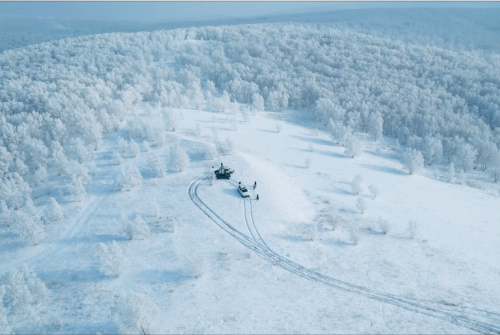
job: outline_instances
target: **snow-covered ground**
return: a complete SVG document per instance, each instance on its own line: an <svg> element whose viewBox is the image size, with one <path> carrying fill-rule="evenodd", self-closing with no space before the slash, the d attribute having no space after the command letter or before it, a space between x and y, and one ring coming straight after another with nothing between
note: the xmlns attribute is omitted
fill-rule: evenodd
<svg viewBox="0 0 500 335"><path fill-rule="evenodd" d="M154 178L148 164L148 153L142 151L135 159L126 154L124 164L116 165L111 156L119 137L125 137L125 121L121 130L106 132L104 142L95 159L98 170L91 189L82 202L65 202L53 191L65 210L64 221L48 226L51 231L44 242L36 246L10 242L8 230L3 228L0 243L0 276L25 263L35 271L50 291L49 299L29 321L24 314L9 315L9 322L19 332L82 333L116 333L120 330L118 295L134 292L147 296L159 309L159 328L166 333L464 333L473 331L437 318L378 301L361 294L347 292L300 277L262 258L221 229L193 204L186 192L190 182L222 162L235 170L232 180L251 185L257 180L257 187L252 196L253 218L263 240L278 254L316 272L366 289L396 296L445 311L498 326L500 322L498 277L500 273L499 256L498 186L481 180L473 174L467 175L476 187L447 183L438 177L446 170L410 175L402 169L391 141L374 142L366 134L356 134L366 145L361 156L351 159L321 131L314 135L312 129L319 126L305 113L290 111L279 113L257 112L247 123L238 115L238 130L232 130L228 113L183 109L184 118L175 132L169 132L166 146L150 150L168 162L170 146L177 143L187 150L192 165L182 173L170 170L165 178ZM241 232L251 237L245 221L243 200L232 183L220 180L210 186L206 180L198 187L198 195L214 212ZM104 276L98 270L97 243L115 240L124 251L123 273L117 278ZM206 161L200 151L213 141L212 127L217 127L219 139L233 138L237 152ZM123 230L122 213L131 218L139 213L148 224L152 234L143 240L127 240ZM142 184L129 192L115 191L115 177L128 165L138 166L143 178ZM357 196L352 195L350 183L356 174L361 174L363 191ZM131 119L161 120L160 114L147 115L141 107ZM337 213L339 223L335 230L324 219L324 213ZM418 231L412 240L406 231L408 220L416 220ZM376 223L379 217L389 221L388 234L381 233ZM367 207L362 215L355 205L357 198L366 199ZM151 207L155 199L163 214L154 218ZM374 200L367 189L371 183L381 191ZM36 199L37 209L42 210L49 194ZM198 122L203 132L198 137L194 132ZM282 123L281 133L276 130L276 122ZM352 233L360 235L355 244ZM311 163L308 169L305 163L308 157Z"/></svg>

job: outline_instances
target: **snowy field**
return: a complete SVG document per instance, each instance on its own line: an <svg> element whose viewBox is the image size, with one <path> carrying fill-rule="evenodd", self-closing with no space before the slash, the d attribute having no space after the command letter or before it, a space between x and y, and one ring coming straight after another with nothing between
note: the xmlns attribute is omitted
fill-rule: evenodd
<svg viewBox="0 0 500 335"><path fill-rule="evenodd" d="M4 71L0 85L0 177L0 333L495 333L500 333L500 285L499 157L500 131L498 56L418 46L367 35L283 25L253 26L179 30L169 32L99 35L43 44L0 53L0 66ZM230 181L210 178L221 163L235 170ZM271 38L297 40L296 51L275 45ZM251 198L244 200L236 190L237 181L249 186Z"/></svg>

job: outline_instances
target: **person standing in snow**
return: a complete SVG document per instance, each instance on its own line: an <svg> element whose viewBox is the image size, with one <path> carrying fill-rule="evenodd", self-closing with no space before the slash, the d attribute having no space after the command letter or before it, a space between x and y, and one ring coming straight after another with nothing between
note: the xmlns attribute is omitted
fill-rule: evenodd
<svg viewBox="0 0 500 335"><path fill-rule="evenodd" d="M259 195L257 194L256 200L259 200Z"/></svg>
<svg viewBox="0 0 500 335"><path fill-rule="evenodd" d="M256 187L256 180L253 187L254 191Z"/></svg>

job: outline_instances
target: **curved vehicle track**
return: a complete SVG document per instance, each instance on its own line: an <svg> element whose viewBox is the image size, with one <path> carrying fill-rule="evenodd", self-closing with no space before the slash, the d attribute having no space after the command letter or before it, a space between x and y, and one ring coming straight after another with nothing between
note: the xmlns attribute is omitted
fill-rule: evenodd
<svg viewBox="0 0 500 335"><path fill-rule="evenodd" d="M438 319L443 320L479 333L487 333L500 334L500 326L468 318L464 316L453 314L454 311L445 310L413 300L403 298L355 285L323 275L302 266L270 250L260 236L253 221L253 214L250 215L251 224L255 232L256 237L251 238L236 229L218 215L199 198L197 194L197 188L204 179L204 176L200 176L191 182L187 190L188 195L191 201L204 213L222 229L233 237L246 247L264 259L290 272L307 279L345 291L355 293L366 297ZM245 208L245 220L247 220L247 210ZM247 221L247 225L250 231L250 223Z"/></svg>

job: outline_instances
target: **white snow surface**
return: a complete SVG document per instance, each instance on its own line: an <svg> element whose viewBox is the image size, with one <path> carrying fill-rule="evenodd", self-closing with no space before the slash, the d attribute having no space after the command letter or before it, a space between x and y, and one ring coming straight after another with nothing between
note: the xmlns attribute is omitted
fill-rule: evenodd
<svg viewBox="0 0 500 335"><path fill-rule="evenodd" d="M184 118L175 132L168 132L167 145L161 148L152 147L152 152L169 162L169 146L177 143L186 150L191 159L191 166L184 172L169 171L165 178L154 178L148 164L148 153L142 152L135 158L125 155L123 165L113 163L111 154L119 136L125 137L124 130L108 132L96 157L98 172L83 202L59 201L65 212L64 221L49 226L48 239L36 246L27 246L4 229L0 230L0 276L25 264L32 267L49 289L51 298L39 308L38 319L16 314L8 317L17 332L82 333L116 333L120 331L116 315L119 294L134 292L144 295L160 308L159 325L163 333L471 333L470 329L359 295L307 280L272 264L241 244L221 229L193 204L187 194L187 187L209 167L217 167L221 162L235 170L232 180L251 185L257 180L257 189L252 193L253 215L259 233L270 248L280 255L324 275L372 290L427 304L499 327L500 224L498 186L482 180L480 174L467 173L468 185L449 184L438 176L447 170L426 171L420 175L408 175L398 161L391 138L375 143L365 134L355 134L365 143L362 155L353 159L344 154L344 147L334 144L324 132L315 137L310 130L318 125L305 112L255 113L248 124L238 115L239 128L234 132L227 114L216 113L215 125L212 111L183 109ZM212 187L205 180L198 189L198 195L212 210L242 233L251 236L244 219L243 201L235 186L224 180L217 180ZM104 276L98 271L96 243L116 240L126 255L123 272L118 278ZM206 143L213 143L212 126L217 126L220 139L233 138L237 152L211 161L204 160L199 151ZM133 218L139 213L148 224L152 234L144 240L126 240L120 214ZM115 191L115 177L128 165L138 166L143 177L142 184L129 192ZM343 219L335 231L320 222L318 214L334 205ZM355 197L350 190L350 182L357 173L362 174L364 191ZM388 234L379 233L374 222L379 217L388 220L391 228ZM405 230L409 220L417 220L418 231L415 239L409 239ZM141 109L128 118L160 120L160 114L148 115ZM359 197L366 198L367 210L361 215L354 205ZM34 200L39 212L54 193ZM152 216L151 206L155 199L162 212L160 219ZM369 184L379 187L380 195L374 200L368 191ZM359 231L359 243L353 244L350 232ZM197 122L204 130L200 136L193 135ZM281 133L275 131L277 119L284 125ZM312 161L309 169L304 162L308 156ZM315 151L309 151L309 142L314 143ZM54 185L60 182L53 176Z"/></svg>

